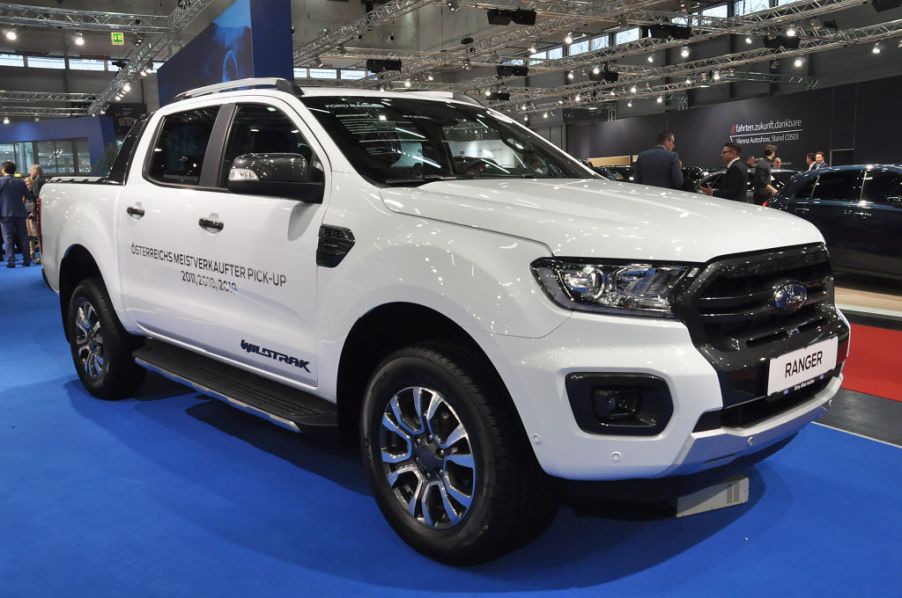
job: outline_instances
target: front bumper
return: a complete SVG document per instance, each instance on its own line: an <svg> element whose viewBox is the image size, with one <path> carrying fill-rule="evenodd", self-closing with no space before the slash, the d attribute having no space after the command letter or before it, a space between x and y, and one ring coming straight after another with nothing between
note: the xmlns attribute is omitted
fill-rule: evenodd
<svg viewBox="0 0 902 598"><path fill-rule="evenodd" d="M576 314L543 340L485 334L482 344L507 385L541 467L550 475L569 480L614 480L684 475L714 468L759 451L794 435L801 427L825 413L828 402L841 386L841 367L837 367L835 376L816 394L775 415L744 427L723 426L696 432L701 415L724 409L721 381L712 364L694 346L687 327L678 321ZM588 372L642 374L659 378L666 383L673 403L673 413L665 428L654 436L630 436L589 433L579 427L569 401L565 382L568 374Z"/></svg>

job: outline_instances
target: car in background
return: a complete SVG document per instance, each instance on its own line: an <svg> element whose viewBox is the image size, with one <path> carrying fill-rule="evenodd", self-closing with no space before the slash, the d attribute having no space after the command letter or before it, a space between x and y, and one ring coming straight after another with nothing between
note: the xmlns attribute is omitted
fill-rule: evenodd
<svg viewBox="0 0 902 598"><path fill-rule="evenodd" d="M799 172L793 169L772 169L773 185L780 191L788 185ZM698 182L694 189L695 191L704 186L709 185L715 189L719 189L726 170L722 168L710 172ZM747 201L750 203L755 203L753 199L753 183L754 169L749 169L749 179L747 189Z"/></svg>
<svg viewBox="0 0 902 598"><path fill-rule="evenodd" d="M902 165L853 165L828 168L802 173L793 180L768 206L794 214L814 224L824 236L831 255L831 262L836 270L896 279L902 278Z"/></svg>

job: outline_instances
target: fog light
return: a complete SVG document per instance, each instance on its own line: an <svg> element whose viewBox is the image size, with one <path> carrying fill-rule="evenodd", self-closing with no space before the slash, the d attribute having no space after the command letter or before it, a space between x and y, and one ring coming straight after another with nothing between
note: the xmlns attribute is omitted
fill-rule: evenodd
<svg viewBox="0 0 902 598"><path fill-rule="evenodd" d="M631 435L654 435L663 431L672 416L673 405L667 384L661 379L654 376L638 374L588 373L572 373L567 375L565 382L569 401L577 423L582 430L596 434Z"/></svg>
<svg viewBox="0 0 902 598"><path fill-rule="evenodd" d="M601 421L606 423L621 422L635 419L641 403L641 393L636 389L617 389L595 388L592 394L593 405L596 417Z"/></svg>

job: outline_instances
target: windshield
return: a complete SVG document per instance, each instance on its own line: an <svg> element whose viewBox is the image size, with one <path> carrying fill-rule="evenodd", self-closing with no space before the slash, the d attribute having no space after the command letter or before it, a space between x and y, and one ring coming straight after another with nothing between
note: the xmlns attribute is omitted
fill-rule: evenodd
<svg viewBox="0 0 902 598"><path fill-rule="evenodd" d="M322 96L301 98L360 174L379 184L388 185L417 185L438 180L481 178L591 178L595 176L536 135L529 133L505 117L476 106L447 102L400 98Z"/></svg>

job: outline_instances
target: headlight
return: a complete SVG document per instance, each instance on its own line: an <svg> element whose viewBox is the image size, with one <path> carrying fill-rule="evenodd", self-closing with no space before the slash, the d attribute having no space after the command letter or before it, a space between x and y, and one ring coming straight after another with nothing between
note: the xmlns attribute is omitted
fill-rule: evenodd
<svg viewBox="0 0 902 598"><path fill-rule="evenodd" d="M673 318L673 300L677 288L692 266L680 264L618 263L610 262L599 263L586 260L542 258L532 263L532 272L545 292L556 304L570 310L653 317Z"/></svg>

